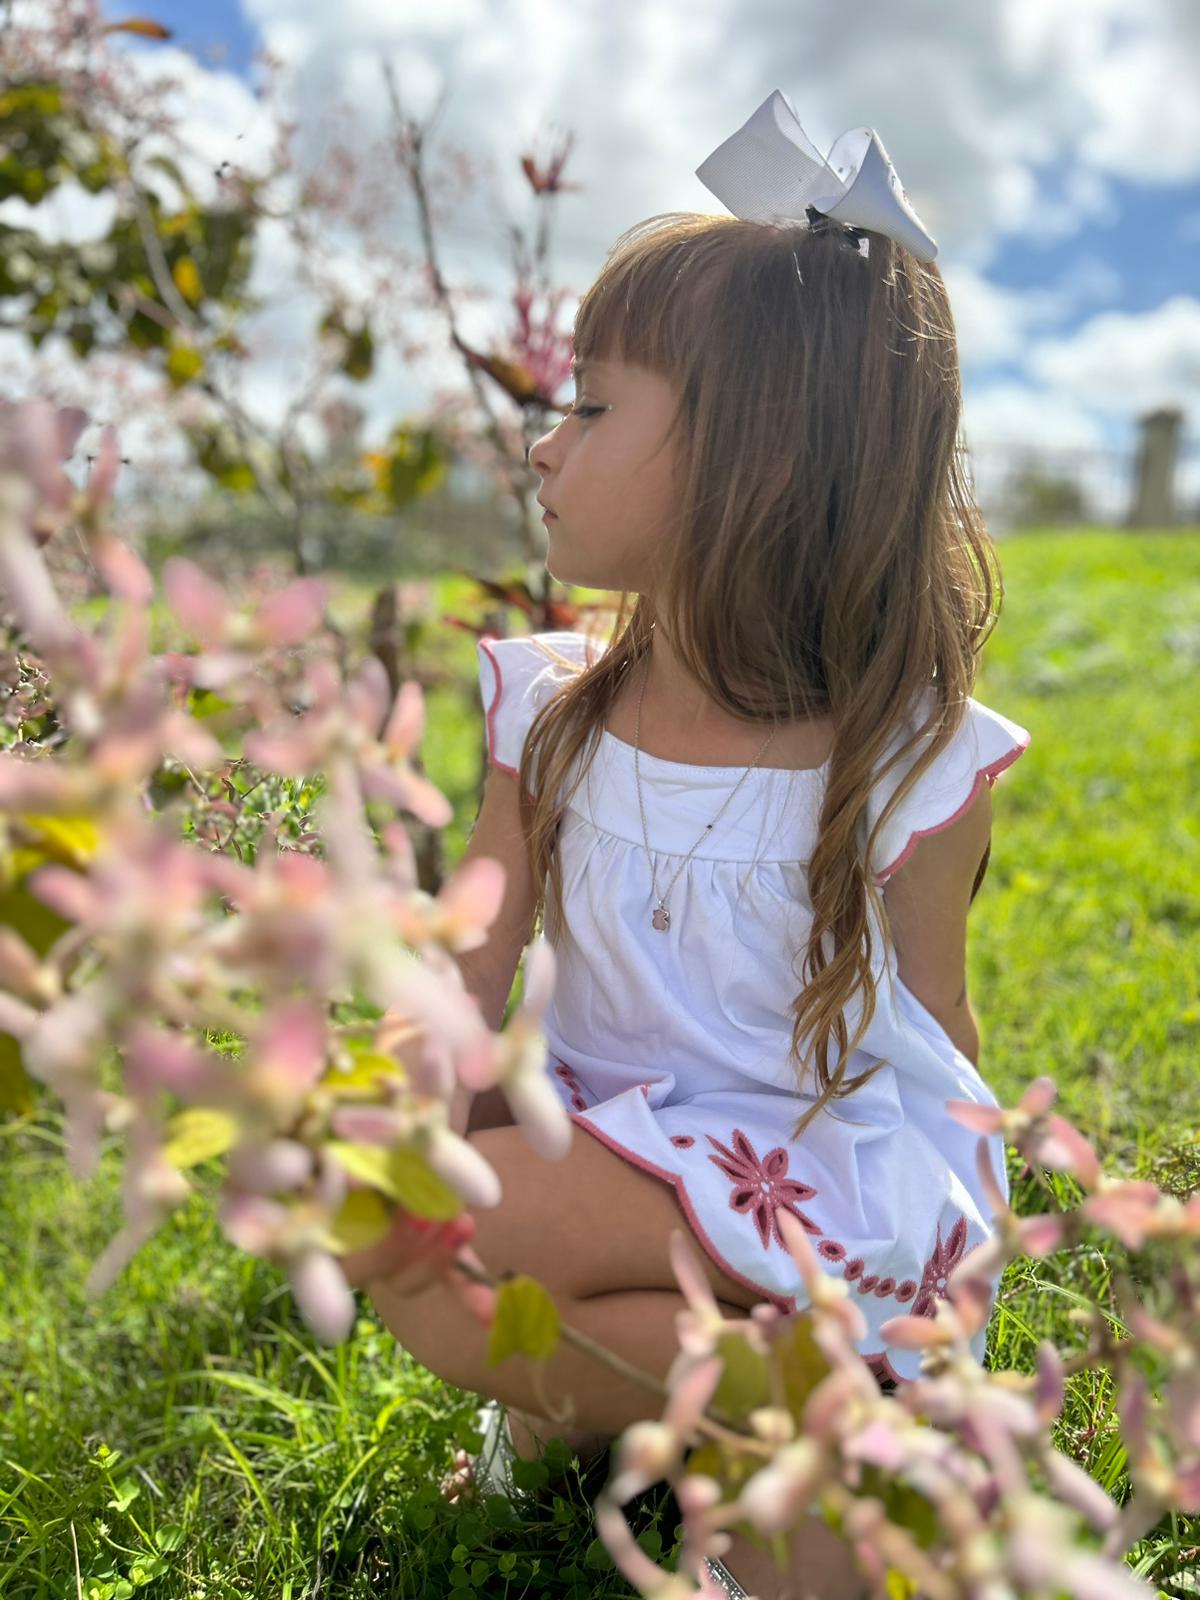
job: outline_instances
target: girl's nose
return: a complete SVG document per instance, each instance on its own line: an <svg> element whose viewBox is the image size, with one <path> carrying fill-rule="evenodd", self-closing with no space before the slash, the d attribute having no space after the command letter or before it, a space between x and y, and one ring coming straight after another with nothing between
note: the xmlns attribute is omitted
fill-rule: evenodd
<svg viewBox="0 0 1200 1600"><path fill-rule="evenodd" d="M535 448L540 451L545 439L537 439L527 446L526 453L526 463L544 476L546 471L544 460L540 457L535 460L532 454Z"/></svg>

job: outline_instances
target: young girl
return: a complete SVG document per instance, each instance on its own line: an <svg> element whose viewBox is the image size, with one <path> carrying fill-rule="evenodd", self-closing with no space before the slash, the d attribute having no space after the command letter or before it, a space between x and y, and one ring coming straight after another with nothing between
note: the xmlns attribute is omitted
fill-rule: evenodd
<svg viewBox="0 0 1200 1600"><path fill-rule="evenodd" d="M764 1299L789 1312L804 1305L802 1281L775 1219L781 1207L800 1220L824 1269L843 1280L868 1326L859 1350L885 1388L918 1376L919 1352L888 1347L878 1327L899 1315L932 1316L952 1268L991 1232L972 1133L947 1114L947 1100L997 1103L978 1070L979 1036L965 987L966 916L988 866L992 784L1029 744L1029 732L971 697L979 652L999 612L995 554L959 458L960 377L951 314L940 272L876 231L864 255L840 227L670 213L624 234L580 306L574 328L576 404L529 452L548 518L547 569L562 583L621 592L615 628L606 640L563 629L478 643L490 773L469 854L500 856L510 875L504 910L467 981L498 1028L521 949L543 925L558 960L554 997L545 1019L549 1073L578 1131L565 1162L537 1159L497 1094L479 1097L469 1127L504 1184L499 1207L476 1215L479 1258L538 1276L561 1301L564 1318L661 1377L678 1351L674 1316L683 1304L666 1255L671 1227L690 1227L720 1302L736 1317ZM545 1420L548 1391L569 1392L582 1428L605 1438L657 1410L652 1396L567 1350L539 1378L524 1361L487 1366L482 1335L442 1289L411 1295L377 1278L370 1291L397 1338L439 1375L505 1402L519 1443L562 1432ZM847 1547L814 1517L796 1531L793 1579L814 1595L864 1593ZM784 1581L767 1554L735 1535L725 1570L767 1600ZM992 1169L1007 1195L1003 1139L989 1140Z"/></svg>

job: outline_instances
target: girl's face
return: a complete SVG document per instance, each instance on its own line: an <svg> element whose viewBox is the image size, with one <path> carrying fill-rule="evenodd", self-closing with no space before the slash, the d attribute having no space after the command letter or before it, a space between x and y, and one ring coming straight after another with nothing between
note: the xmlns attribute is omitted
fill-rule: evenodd
<svg viewBox="0 0 1200 1600"><path fill-rule="evenodd" d="M575 367L576 399L574 410L530 447L530 464L542 479L538 499L558 515L545 519L548 536L546 567L556 580L592 588L650 594L654 554L673 502L677 447L667 436L675 404L674 392L666 380L639 365L613 361L579 362Z"/></svg>

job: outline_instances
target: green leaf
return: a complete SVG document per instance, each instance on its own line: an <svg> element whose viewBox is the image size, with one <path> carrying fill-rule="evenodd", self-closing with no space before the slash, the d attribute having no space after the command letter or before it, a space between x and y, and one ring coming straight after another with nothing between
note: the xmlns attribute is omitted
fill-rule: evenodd
<svg viewBox="0 0 1200 1600"><path fill-rule="evenodd" d="M72 924L38 900L26 886L24 880L35 866L44 865L51 857L40 852L17 851L6 862L0 862L0 924L14 928L39 956L44 956L50 947ZM13 876L7 888L4 883L4 869L11 866Z"/></svg>
<svg viewBox="0 0 1200 1600"><path fill-rule="evenodd" d="M34 1105L31 1082L24 1070L18 1040L5 1033L0 1033L0 1114L11 1114L22 1115L32 1110Z"/></svg>
<svg viewBox="0 0 1200 1600"><path fill-rule="evenodd" d="M515 1353L537 1360L546 1360L554 1354L559 1342L560 1319L556 1305L545 1287L533 1278L522 1274L502 1282L497 1293L496 1311L490 1330L487 1364L492 1367Z"/></svg>
<svg viewBox="0 0 1200 1600"><path fill-rule="evenodd" d="M130 1477L125 1477L114 1485L115 1498L106 1503L112 1507L123 1513L133 1501L141 1492L140 1486Z"/></svg>
<svg viewBox="0 0 1200 1600"><path fill-rule="evenodd" d="M523 1493L535 1493L547 1484L549 1477L549 1470L544 1460L528 1459L515 1455L510 1463L510 1471L515 1488Z"/></svg>
<svg viewBox="0 0 1200 1600"><path fill-rule="evenodd" d="M179 1170L185 1170L202 1162L225 1154L235 1143L241 1130L236 1118L218 1110L203 1108L189 1108L170 1119L168 1126L168 1139L161 1152L169 1164Z"/></svg>
<svg viewBox="0 0 1200 1600"><path fill-rule="evenodd" d="M939 1521L936 1509L930 1500L917 1489L884 1472L876 1465L864 1464L861 1492L879 1499L889 1520L897 1525L907 1529L921 1548L930 1549L939 1535Z"/></svg>
<svg viewBox="0 0 1200 1600"><path fill-rule="evenodd" d="M155 1534L155 1541L160 1551L169 1553L178 1549L183 1543L185 1536L185 1530L183 1526L178 1524L169 1523L161 1526Z"/></svg>
<svg viewBox="0 0 1200 1600"><path fill-rule="evenodd" d="M90 354L96 342L96 330L92 322L77 317L69 326L66 336L76 357L82 360Z"/></svg>
<svg viewBox="0 0 1200 1600"><path fill-rule="evenodd" d="M662 1556L662 1536L657 1528L648 1528L636 1537L636 1542L642 1550L652 1561L659 1562Z"/></svg>
<svg viewBox="0 0 1200 1600"><path fill-rule="evenodd" d="M760 1467L755 1458L741 1454L731 1457L720 1443L706 1442L689 1453L685 1462L686 1472L710 1476L722 1486L722 1500L727 1501L736 1499L745 1483Z"/></svg>
<svg viewBox="0 0 1200 1600"><path fill-rule="evenodd" d="M613 1570L615 1565L607 1548L599 1537L594 1537L588 1544L584 1557L584 1564L591 1569L601 1571Z"/></svg>
<svg viewBox="0 0 1200 1600"><path fill-rule="evenodd" d="M832 1369L828 1359L817 1343L813 1334L814 1320L810 1311L801 1311L794 1316L783 1336L773 1344L782 1366L787 1407L798 1422L812 1390L829 1375Z"/></svg>
<svg viewBox="0 0 1200 1600"><path fill-rule="evenodd" d="M231 702L226 701L209 689L197 688L190 691L190 711L194 719L201 720L231 709Z"/></svg>
<svg viewBox="0 0 1200 1600"><path fill-rule="evenodd" d="M753 1350L745 1338L737 1333L725 1333L718 1338L715 1353L724 1361L723 1369L711 1403L737 1420L745 1419L752 1410L772 1404L772 1395L767 1357Z"/></svg>
<svg viewBox="0 0 1200 1600"><path fill-rule="evenodd" d="M134 1585L140 1587L150 1583L167 1571L169 1565L160 1555L141 1555L130 1567L129 1577Z"/></svg>

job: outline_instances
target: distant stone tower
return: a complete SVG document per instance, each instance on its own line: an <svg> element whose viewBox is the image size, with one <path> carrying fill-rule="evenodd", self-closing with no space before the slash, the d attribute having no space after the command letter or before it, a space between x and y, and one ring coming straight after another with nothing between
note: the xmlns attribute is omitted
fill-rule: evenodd
<svg viewBox="0 0 1200 1600"><path fill-rule="evenodd" d="M1126 525L1132 528L1166 527L1175 525L1177 520L1174 492L1174 478L1183 414L1179 408L1162 408L1139 417L1141 435L1136 464L1133 497Z"/></svg>

